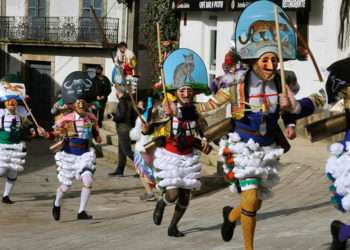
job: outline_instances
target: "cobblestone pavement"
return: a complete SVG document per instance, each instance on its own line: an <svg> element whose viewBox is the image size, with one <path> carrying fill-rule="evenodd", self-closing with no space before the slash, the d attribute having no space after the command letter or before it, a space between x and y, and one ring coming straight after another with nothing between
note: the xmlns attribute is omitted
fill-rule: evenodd
<svg viewBox="0 0 350 250"><path fill-rule="evenodd" d="M90 221L76 221L81 184L77 181L71 191L64 197L61 222L54 221L51 216L51 208L57 184L53 155L49 155L47 142L38 140L31 143L28 150L30 155L25 172L18 179L11 199L17 202L13 205L0 204L0 249L126 249L130 250L147 249L153 250L164 249L207 249L213 250L242 249L242 239L240 225L236 229L234 239L227 243L222 241L220 236L221 212L223 206L238 204L238 197L225 189L198 197L192 200L189 209L178 227L186 233L186 237L176 239L167 237L167 227L174 207L168 207L165 212L162 226L153 226L151 216L155 202L145 202L138 200L143 191L137 178L131 177L134 173L131 168L126 171L129 176L121 178L108 177L107 173L113 170L114 166L102 160L98 162L93 194L88 205L88 210L95 218ZM350 217L336 211L329 203L328 184L323 172L327 155L325 143L312 144L303 139L297 139L293 144L293 148L282 160L281 184L276 187L274 198L265 202L257 218L256 250L328 249L330 240L329 225L334 218L350 222ZM3 190L3 177L0 181L0 190Z"/></svg>

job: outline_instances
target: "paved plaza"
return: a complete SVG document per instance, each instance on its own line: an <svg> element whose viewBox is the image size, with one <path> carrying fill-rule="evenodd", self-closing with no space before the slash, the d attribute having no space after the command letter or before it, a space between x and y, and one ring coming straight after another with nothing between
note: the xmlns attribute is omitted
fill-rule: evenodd
<svg viewBox="0 0 350 250"><path fill-rule="evenodd" d="M52 219L51 212L52 204L57 186L56 172L52 155L47 149L49 144L42 140L34 140L28 148L29 158L26 170L18 179L12 197L17 202L13 205L0 204L0 249L87 249L155 250L166 249L193 250L197 249L214 250L243 249L241 229L237 226L233 240L227 243L222 241L220 236L221 212L223 206L238 204L238 196L231 193L226 189L211 192L193 199L188 210L178 228L186 233L185 238L169 238L166 233L173 207L166 207L162 226L155 226L152 222L152 211L155 203L139 201L139 196L143 191L138 179L133 177L134 172L132 168L127 169L127 176L122 178L108 177L107 173L113 170L114 166L106 161L99 159L93 191L87 210L95 217L90 221L77 221L76 216L79 205L80 183L76 182L72 190L65 196L61 213L61 221L57 222ZM350 216L338 212L330 206L326 179L323 174L325 162L328 156L326 143L311 144L306 139L297 139L293 144L293 149L282 159L281 183L274 189L275 193L274 198L265 202L257 218L256 243L256 250L317 250L328 249L330 241L329 224L334 219L340 219L350 223ZM0 183L3 189L3 178Z"/></svg>

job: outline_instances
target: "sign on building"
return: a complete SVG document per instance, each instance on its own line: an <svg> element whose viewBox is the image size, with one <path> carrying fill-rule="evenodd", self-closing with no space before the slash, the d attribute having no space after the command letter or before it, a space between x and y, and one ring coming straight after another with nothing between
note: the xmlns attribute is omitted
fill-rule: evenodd
<svg viewBox="0 0 350 250"><path fill-rule="evenodd" d="M283 0L282 3L282 8L289 9L305 9L307 6L306 0Z"/></svg>
<svg viewBox="0 0 350 250"><path fill-rule="evenodd" d="M251 3L255 0L184 0L175 7L175 3L172 7L181 10L199 11L202 10L212 11L219 10L227 10L225 9L234 10L241 10L247 7ZM272 0L284 9L297 10L299 9L310 10L311 0Z"/></svg>
<svg viewBox="0 0 350 250"><path fill-rule="evenodd" d="M226 10L227 0L185 0L180 2L182 3L178 5L177 4L176 9L201 10Z"/></svg>
<svg viewBox="0 0 350 250"><path fill-rule="evenodd" d="M272 2L274 2L279 5L284 9L305 9L309 10L310 8L310 4L311 0L275 0ZM232 10L240 10L244 9L248 5L254 1L255 0L230 0L229 8Z"/></svg>

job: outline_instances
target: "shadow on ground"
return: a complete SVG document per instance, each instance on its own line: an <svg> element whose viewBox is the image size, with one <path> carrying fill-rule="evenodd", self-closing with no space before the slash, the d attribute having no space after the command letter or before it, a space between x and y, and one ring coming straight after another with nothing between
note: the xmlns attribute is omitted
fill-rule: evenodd
<svg viewBox="0 0 350 250"><path fill-rule="evenodd" d="M54 158L54 154L49 150L49 148L53 142L54 141L50 141L39 138L36 138L27 143L27 160L24 171L22 174L23 175L29 174L40 170L51 166L55 164Z"/></svg>
<svg viewBox="0 0 350 250"><path fill-rule="evenodd" d="M265 220L271 218L281 216L288 216L299 212L303 212L324 207L329 206L329 201L325 202L322 202L317 204L306 206L287 209L283 209L269 212L262 213L257 215L257 221ZM221 222L220 224L213 225L206 227L197 227L189 229L184 231L185 234L189 234L197 232L208 231L219 230L221 226Z"/></svg>

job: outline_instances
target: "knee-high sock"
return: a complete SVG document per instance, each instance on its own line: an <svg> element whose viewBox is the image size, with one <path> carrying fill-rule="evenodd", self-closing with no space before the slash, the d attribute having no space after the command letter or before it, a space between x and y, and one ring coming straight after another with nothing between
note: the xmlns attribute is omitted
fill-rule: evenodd
<svg viewBox="0 0 350 250"><path fill-rule="evenodd" d="M80 205L79 209L79 213L83 211L85 211L88 201L89 198L91 193L91 189L89 188L83 187L81 193Z"/></svg>
<svg viewBox="0 0 350 250"><path fill-rule="evenodd" d="M230 222L234 222L240 217L241 213L241 207L239 206L237 207L236 207L233 209L231 211L228 218Z"/></svg>
<svg viewBox="0 0 350 250"><path fill-rule="evenodd" d="M173 216L169 227L177 227L177 225L180 220L183 216L186 210L186 207L181 207L177 204L176 204Z"/></svg>
<svg viewBox="0 0 350 250"><path fill-rule="evenodd" d="M69 186L63 185L59 186L56 192L56 196L54 204L56 207L60 207L61 206L61 202L65 192L67 192L69 188Z"/></svg>
<svg viewBox="0 0 350 250"><path fill-rule="evenodd" d="M4 190L3 197L8 196L10 196L12 190L16 181L17 177L17 171L10 169L8 169L7 172L7 178L5 184ZM6 173L4 172L0 173L2 174Z"/></svg>
<svg viewBox="0 0 350 250"><path fill-rule="evenodd" d="M257 190L253 189L254 190L249 190L241 192L241 223L244 241L244 249L247 250L253 250L254 248L254 236L256 224L256 212L261 205L261 201L257 198Z"/></svg>
<svg viewBox="0 0 350 250"><path fill-rule="evenodd" d="M83 189L82 187L81 195L79 211L79 213L83 211L85 211L88 201L89 198L91 193L91 188L93 183L93 179L91 175L89 174L87 174L82 176L82 181L84 185Z"/></svg>
<svg viewBox="0 0 350 250"><path fill-rule="evenodd" d="M15 181L11 181L7 179L5 183L4 191L3 196L3 197L8 196L10 196L12 190L15 183Z"/></svg>

